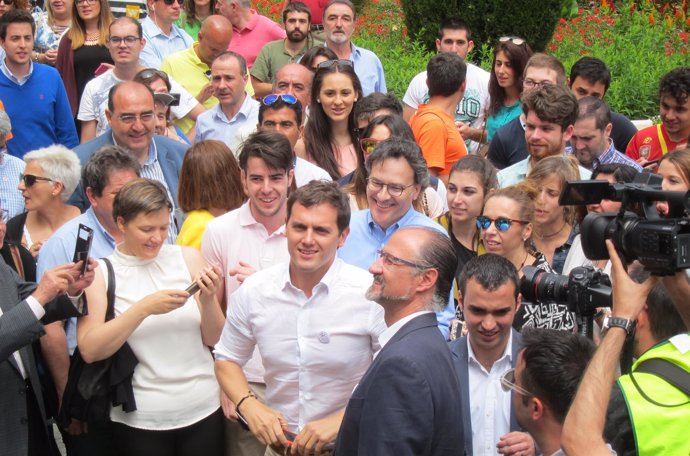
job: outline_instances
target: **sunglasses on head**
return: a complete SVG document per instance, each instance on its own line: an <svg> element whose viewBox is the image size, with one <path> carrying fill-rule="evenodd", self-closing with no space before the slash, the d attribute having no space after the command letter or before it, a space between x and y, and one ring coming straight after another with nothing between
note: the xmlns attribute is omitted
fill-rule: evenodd
<svg viewBox="0 0 690 456"><path fill-rule="evenodd" d="M140 80L148 82L155 79L159 78L169 83L169 78L167 73L154 69L150 68L141 71L138 75Z"/></svg>
<svg viewBox="0 0 690 456"><path fill-rule="evenodd" d="M491 219L487 217L483 216L478 216L476 220L477 229L486 230L494 223L498 231L503 232L507 232L513 223L525 224L530 222L520 220L512 219L504 217L499 217L495 219Z"/></svg>
<svg viewBox="0 0 690 456"><path fill-rule="evenodd" d="M23 181L26 188L32 187L37 181L42 181L53 182L55 181L49 178L37 176L29 174L23 174L19 176L22 181Z"/></svg>
<svg viewBox="0 0 690 456"><path fill-rule="evenodd" d="M283 100L282 101L287 104L292 105L296 104L297 100L295 96L288 94L272 94L265 96L262 100L263 105L267 106L271 106L279 100Z"/></svg>
<svg viewBox="0 0 690 456"><path fill-rule="evenodd" d="M324 68L329 68L335 65L339 65L352 67L354 66L352 61L345 59L338 59L336 60L328 60L320 63L318 66L319 69Z"/></svg>
<svg viewBox="0 0 690 456"><path fill-rule="evenodd" d="M499 37L499 42L502 43L510 42L518 46L522 45L522 44L526 43L526 40L522 38L518 37L510 36Z"/></svg>

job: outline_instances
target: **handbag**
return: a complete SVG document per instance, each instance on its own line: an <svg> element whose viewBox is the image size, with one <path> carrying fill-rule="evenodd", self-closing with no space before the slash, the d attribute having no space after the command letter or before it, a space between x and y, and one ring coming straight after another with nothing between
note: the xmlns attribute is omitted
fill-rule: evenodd
<svg viewBox="0 0 690 456"><path fill-rule="evenodd" d="M123 405L124 412L130 412L136 410L131 382L134 369L138 361L129 346L126 342L117 352L105 359L91 363L84 362L77 345L71 360L68 378L58 419L58 424L65 429L70 423L72 419L88 422L105 422L109 421L111 405ZM107 291L107 308L105 316L105 322L114 319L115 281L114 271L110 260L103 258L107 271L108 282Z"/></svg>

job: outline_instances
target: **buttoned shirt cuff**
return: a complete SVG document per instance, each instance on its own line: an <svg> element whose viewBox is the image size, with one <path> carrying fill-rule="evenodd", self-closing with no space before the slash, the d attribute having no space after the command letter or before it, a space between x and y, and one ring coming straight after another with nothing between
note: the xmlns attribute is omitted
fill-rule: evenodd
<svg viewBox="0 0 690 456"><path fill-rule="evenodd" d="M36 317L38 321L39 320L45 315L45 310L41 304L32 296L28 296L25 300Z"/></svg>

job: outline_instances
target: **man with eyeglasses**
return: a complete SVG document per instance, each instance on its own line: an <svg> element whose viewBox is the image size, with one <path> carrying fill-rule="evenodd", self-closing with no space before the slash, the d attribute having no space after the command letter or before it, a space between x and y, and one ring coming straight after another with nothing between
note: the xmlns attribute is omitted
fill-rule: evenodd
<svg viewBox="0 0 690 456"><path fill-rule="evenodd" d="M488 157L497 169L502 169L512 165L528 157L527 144L525 138L525 113L522 114L497 130L489 145ZM547 84L564 86L566 79L565 70L561 62L553 56L537 53L528 60L523 73L523 87L522 98L532 91L540 88Z"/></svg>
<svg viewBox="0 0 690 456"><path fill-rule="evenodd" d="M378 337L385 328L382 309L363 295L371 282L371 274L337 259L336 250L347 238L350 213L348 198L333 182L313 181L291 193L286 206L287 220L284 229L289 260L257 272L246 278L230 297L226 322L220 340L215 349L216 373L223 390L235 405L237 412L260 442L271 446L265 454L322 454L321 450L336 438L347 400L379 348ZM251 389L242 367L250 359L255 347L259 348L265 369L266 395L263 400ZM248 187L258 187L269 185L261 175L250 174L246 177ZM261 209L268 208L270 203L264 197L258 202ZM261 132L256 135L270 135L285 139L274 133Z"/></svg>
<svg viewBox="0 0 690 456"><path fill-rule="evenodd" d="M427 65L427 83L429 91L429 99L428 103L420 105L414 115L410 120L410 126L426 160L430 173L447 185L452 165L468 153L464 142L455 124L455 111L465 91L467 66L461 57L454 53L441 53L431 58Z"/></svg>
<svg viewBox="0 0 690 456"><path fill-rule="evenodd" d="M362 87L362 91L364 96L374 92L386 93L387 91L383 67L380 60L376 54L369 50L354 45L351 40L355 28L356 12L354 4L349 0L330 0L325 8L323 16L323 25L326 37L325 45L337 55L338 59L351 60Z"/></svg>
<svg viewBox="0 0 690 456"><path fill-rule="evenodd" d="M0 44L4 50L4 57L0 62L0 98L4 104L5 110L14 123L13 137L5 143L11 155L21 158L28 152L39 148L57 144L72 148L79 144L71 109L62 79L53 67L32 62L31 57L35 32L35 24L31 14L24 10L16 9L4 14L0 20Z"/></svg>
<svg viewBox="0 0 690 456"><path fill-rule="evenodd" d="M528 434L521 431L511 407L510 394L501 389L500 378L507 370L514 368L521 345L521 335L511 327L520 303L518 272L510 261L503 257L493 254L486 254L474 258L465 265L458 279L459 295L459 305L462 310L468 334L450 343L455 371L459 381L462 395L462 421L465 437L465 454L476 456L502 454L520 454L526 456L535 454L534 442Z"/></svg>
<svg viewBox="0 0 690 456"><path fill-rule="evenodd" d="M154 101L153 94L148 87L138 82L126 81L111 87L108 96L108 108L105 113L111 128L103 134L75 148L74 152L78 155L82 165L86 164L90 157L103 146L115 144L124 147L136 158L141 167L141 176L161 182L167 190L173 207L177 207L177 199L178 181L186 146L178 142L162 136L154 135L155 123ZM85 211L91 205L85 194L85 190L80 184L70 198L70 202ZM174 243L177 236L178 229L175 218L175 208L170 215L168 243Z"/></svg>
<svg viewBox="0 0 690 456"><path fill-rule="evenodd" d="M6 145L7 138L11 133L11 123L9 117L5 111L0 109L0 207L4 208L5 212L9 219L24 212L24 201L21 193L17 188L19 183L20 177L23 173L26 166L24 161L9 154Z"/></svg>
<svg viewBox="0 0 690 456"><path fill-rule="evenodd" d="M366 193L369 208L353 213L350 225L350 234L342 247L338 250L338 256L345 261L361 268L365 268L372 264L376 256L376 251L382 247L398 229L407 226L422 226L437 230L447 236L446 230L433 220L415 210L413 204L419 195L429 185L429 174L426 163L417 144L412 141L392 138L377 144L365 164L368 175ZM437 313L439 328L446 338L448 336L450 320L454 317L454 303L452 294L449 294L447 308Z"/></svg>
<svg viewBox="0 0 690 456"><path fill-rule="evenodd" d="M474 47L469 26L465 21L459 18L448 18L441 21L436 42L436 48L439 53L446 52L454 52L464 60L467 66L466 83L465 91L454 112L454 119L464 140L468 151L472 153L478 151L479 143L484 141L485 131L482 127L485 113L489 104L489 96L488 87L490 76L488 72L466 60L467 54L472 51ZM409 122L417 109L420 105L429 101L427 81L427 72L425 71L416 75L411 81L403 98L404 119Z"/></svg>
<svg viewBox="0 0 690 456"><path fill-rule="evenodd" d="M433 312L442 310L451 291L457 260L452 244L446 236L431 228L409 227L398 230L378 252L378 257L368 269L375 277L365 296L378 303L383 309L387 328L379 337L381 348L374 361L357 385L347 406L336 444L336 456L371 455L425 455L448 456L461 454L464 446L460 386L453 370L450 350L436 328L436 319Z"/></svg>
<svg viewBox="0 0 690 456"><path fill-rule="evenodd" d="M323 41L315 42L310 31L310 24L313 16L310 10L304 3L298 1L289 2L283 11L282 16L287 38L266 43L261 49L251 70L251 81L257 96L264 96L270 94L272 90L272 81L277 71L286 64L299 62L302 57L307 50Z"/></svg>
<svg viewBox="0 0 690 456"><path fill-rule="evenodd" d="M245 89L248 79L246 62L241 55L231 51L227 51L220 54L213 62L211 66L211 82L215 97L220 101L217 105L198 117L194 142L210 139L220 140L226 144L237 157L239 153L239 148L243 140L252 133L255 129L258 118L259 102L251 97Z"/></svg>
<svg viewBox="0 0 690 456"><path fill-rule="evenodd" d="M87 83L83 92L77 117L82 122L81 133L81 142L84 143L104 133L109 127L105 112L107 108L109 90L118 83L133 80L138 73L146 69L139 61L140 55L147 44L142 34L142 25L137 21L128 17L123 17L114 20L109 27L109 34L108 45L114 64L113 68L98 76ZM178 119L188 119L192 123L204 109L195 97L170 77L171 93L180 94L179 104L171 107L172 115ZM152 78L161 71L153 69L149 69Z"/></svg>
<svg viewBox="0 0 690 456"><path fill-rule="evenodd" d="M294 152L296 144L303 132L302 120L303 114L302 105L296 97L288 94L269 94L263 98L259 109L257 131L275 131L285 136L289 140L292 152L293 150L295 182L298 188L313 180L322 180L331 181L332 179L327 171L302 158L297 156Z"/></svg>
<svg viewBox="0 0 690 456"><path fill-rule="evenodd" d="M573 94L562 85L545 84L538 90L534 90L523 96L522 109L525 116L525 127L524 136L529 154L527 158L499 171L498 175L499 187L503 188L520 183L526 178L532 167L542 159L551 156L567 155L566 143L571 139L578 114L578 106L577 101ZM580 179L587 180L591 177L591 171L579 165Z"/></svg>
<svg viewBox="0 0 690 456"><path fill-rule="evenodd" d="M532 437L543 455L562 456L566 455L561 448L563 424L586 368L595 350L594 343L580 334L563 331L547 329L527 328L522 332L522 348L518 354L515 368L505 372L501 379L503 390L512 392L512 409L519 423ZM609 383L605 388L611 388Z"/></svg>
<svg viewBox="0 0 690 456"><path fill-rule="evenodd" d="M192 46L194 41L188 33L175 24L180 14L184 0L148 0L149 15L141 21L143 32L143 37L148 44L142 51L140 57L141 64L146 67L160 69L163 59L167 56L175 52L184 50Z"/></svg>

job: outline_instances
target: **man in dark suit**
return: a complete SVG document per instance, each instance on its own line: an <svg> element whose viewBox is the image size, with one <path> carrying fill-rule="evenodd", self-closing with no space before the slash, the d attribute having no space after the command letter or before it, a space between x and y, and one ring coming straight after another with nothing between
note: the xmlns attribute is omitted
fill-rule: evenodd
<svg viewBox="0 0 690 456"><path fill-rule="evenodd" d="M370 268L375 280L367 292L367 298L376 302L384 308L387 329L379 338L382 348L354 391L347 406L336 444L337 456L397 455L460 455L464 446L461 407L460 387L453 371L451 355L447 345L438 330L434 311L445 307L451 288L457 261L453 248L447 237L433 229L418 227L400 228L379 252L376 260Z"/></svg>
<svg viewBox="0 0 690 456"><path fill-rule="evenodd" d="M465 266L458 280L459 300L467 327L467 335L450 343L454 366L460 384L462 396L462 421L464 428L466 455L495 455L497 451L502 454L527 456L535 454L534 442L528 433L521 432L511 406L511 394L502 389L500 379L504 373L515 366L518 352L521 348L521 336L511 326L520 302L518 272L510 261L498 255L486 254L472 259Z"/></svg>
<svg viewBox="0 0 690 456"><path fill-rule="evenodd" d="M187 148L184 144L154 134L155 126L154 99L151 90L143 84L131 81L118 83L110 89L106 116L111 128L101 135L79 146L74 149L83 166L93 154L103 146L116 144L125 147L137 158L141 167L141 176L159 181L165 185L175 205L177 199L178 181L183 158ZM91 206L84 193L84 189L79 185L71 197L69 202L84 210Z"/></svg>
<svg viewBox="0 0 690 456"><path fill-rule="evenodd" d="M81 298L69 298L61 295L76 296L93 281L93 264L84 276L80 276L80 264L69 263L47 271L38 284L23 281L4 261L0 260L0 386L0 410L0 452L3 456L52 455L56 449L49 432L39 380L30 344L43 334L43 324L62 319L82 315Z"/></svg>

